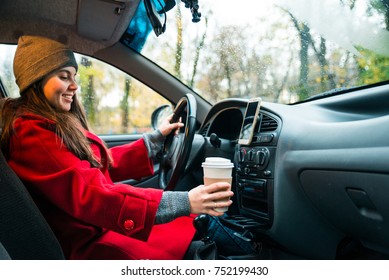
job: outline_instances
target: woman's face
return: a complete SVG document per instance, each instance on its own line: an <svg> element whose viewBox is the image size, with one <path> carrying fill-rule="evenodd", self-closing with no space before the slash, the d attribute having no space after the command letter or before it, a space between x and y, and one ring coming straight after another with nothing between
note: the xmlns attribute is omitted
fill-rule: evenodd
<svg viewBox="0 0 389 280"><path fill-rule="evenodd" d="M72 102L73 102L73 97L76 93L78 87L75 80L76 73L76 69L71 66L62 68L44 78L43 83L43 92L49 103L55 108L60 111L70 111Z"/></svg>

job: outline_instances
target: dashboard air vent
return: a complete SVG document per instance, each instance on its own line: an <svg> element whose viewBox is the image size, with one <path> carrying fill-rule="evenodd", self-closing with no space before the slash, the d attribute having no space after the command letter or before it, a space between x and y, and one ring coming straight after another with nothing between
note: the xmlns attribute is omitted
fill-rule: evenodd
<svg viewBox="0 0 389 280"><path fill-rule="evenodd" d="M278 128L278 124L276 120L266 115L263 115L262 113L262 119L261 123L260 132L267 132L274 131Z"/></svg>
<svg viewBox="0 0 389 280"><path fill-rule="evenodd" d="M209 123L204 127L202 128L201 133L203 137L206 137L207 135L208 130L210 126L210 123Z"/></svg>

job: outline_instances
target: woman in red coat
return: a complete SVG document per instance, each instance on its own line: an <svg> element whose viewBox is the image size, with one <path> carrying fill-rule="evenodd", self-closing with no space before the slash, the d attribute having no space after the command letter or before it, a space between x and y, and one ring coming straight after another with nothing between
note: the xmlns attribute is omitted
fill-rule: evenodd
<svg viewBox="0 0 389 280"><path fill-rule="evenodd" d="M112 183L127 178L139 178L153 174L152 157L164 137L181 126L181 122L170 124L169 119L165 121L157 131L146 135L134 143L108 149L100 139L89 130L84 112L77 99L75 77L78 68L72 51L62 44L46 38L33 36L21 36L19 40L14 60L14 72L21 96L15 99L7 99L3 109L3 131L1 137L1 147L9 164L23 181L58 238L66 257L70 259L182 259L195 233L192 223L191 214L207 213L213 216L222 215L212 209L216 206L213 201L233 196L227 183L218 183L207 186L200 186L188 192L164 192L158 189L135 188L129 185ZM232 202L218 203L217 207L229 206Z"/></svg>

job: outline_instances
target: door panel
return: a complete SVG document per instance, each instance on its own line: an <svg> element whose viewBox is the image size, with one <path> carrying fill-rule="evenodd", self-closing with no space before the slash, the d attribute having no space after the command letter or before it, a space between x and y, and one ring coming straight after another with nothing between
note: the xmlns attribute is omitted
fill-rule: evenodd
<svg viewBox="0 0 389 280"><path fill-rule="evenodd" d="M142 136L141 134L129 134L127 135L122 134L118 135L100 135L99 137L104 140L107 145L109 148L130 143L138 140L143 137ZM141 187L158 188L158 177L159 163L155 162L154 163L154 175L138 180L130 179L122 181L121 183L129 184L133 186Z"/></svg>

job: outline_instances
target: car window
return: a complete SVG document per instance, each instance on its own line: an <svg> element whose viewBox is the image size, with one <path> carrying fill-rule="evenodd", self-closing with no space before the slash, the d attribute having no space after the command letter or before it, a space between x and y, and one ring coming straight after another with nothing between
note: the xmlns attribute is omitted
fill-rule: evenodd
<svg viewBox="0 0 389 280"><path fill-rule="evenodd" d="M13 59L16 48L16 46L10 45L1 45L0 43L0 76L9 96L11 97L15 97L19 96L18 88L15 82L14 76L13 73Z"/></svg>
<svg viewBox="0 0 389 280"><path fill-rule="evenodd" d="M142 83L118 69L108 64L93 58L83 55L76 54L76 59L79 65L77 80L79 87L78 93L81 101L85 109L90 126L94 132L101 135L114 134L138 134L151 131L151 116L153 111L160 106L166 104L170 105L170 102L154 91ZM12 66L14 54L16 47L9 45L0 45L0 75L10 96L15 97L19 96L19 91L14 79ZM143 101L148 99L148 103Z"/></svg>

